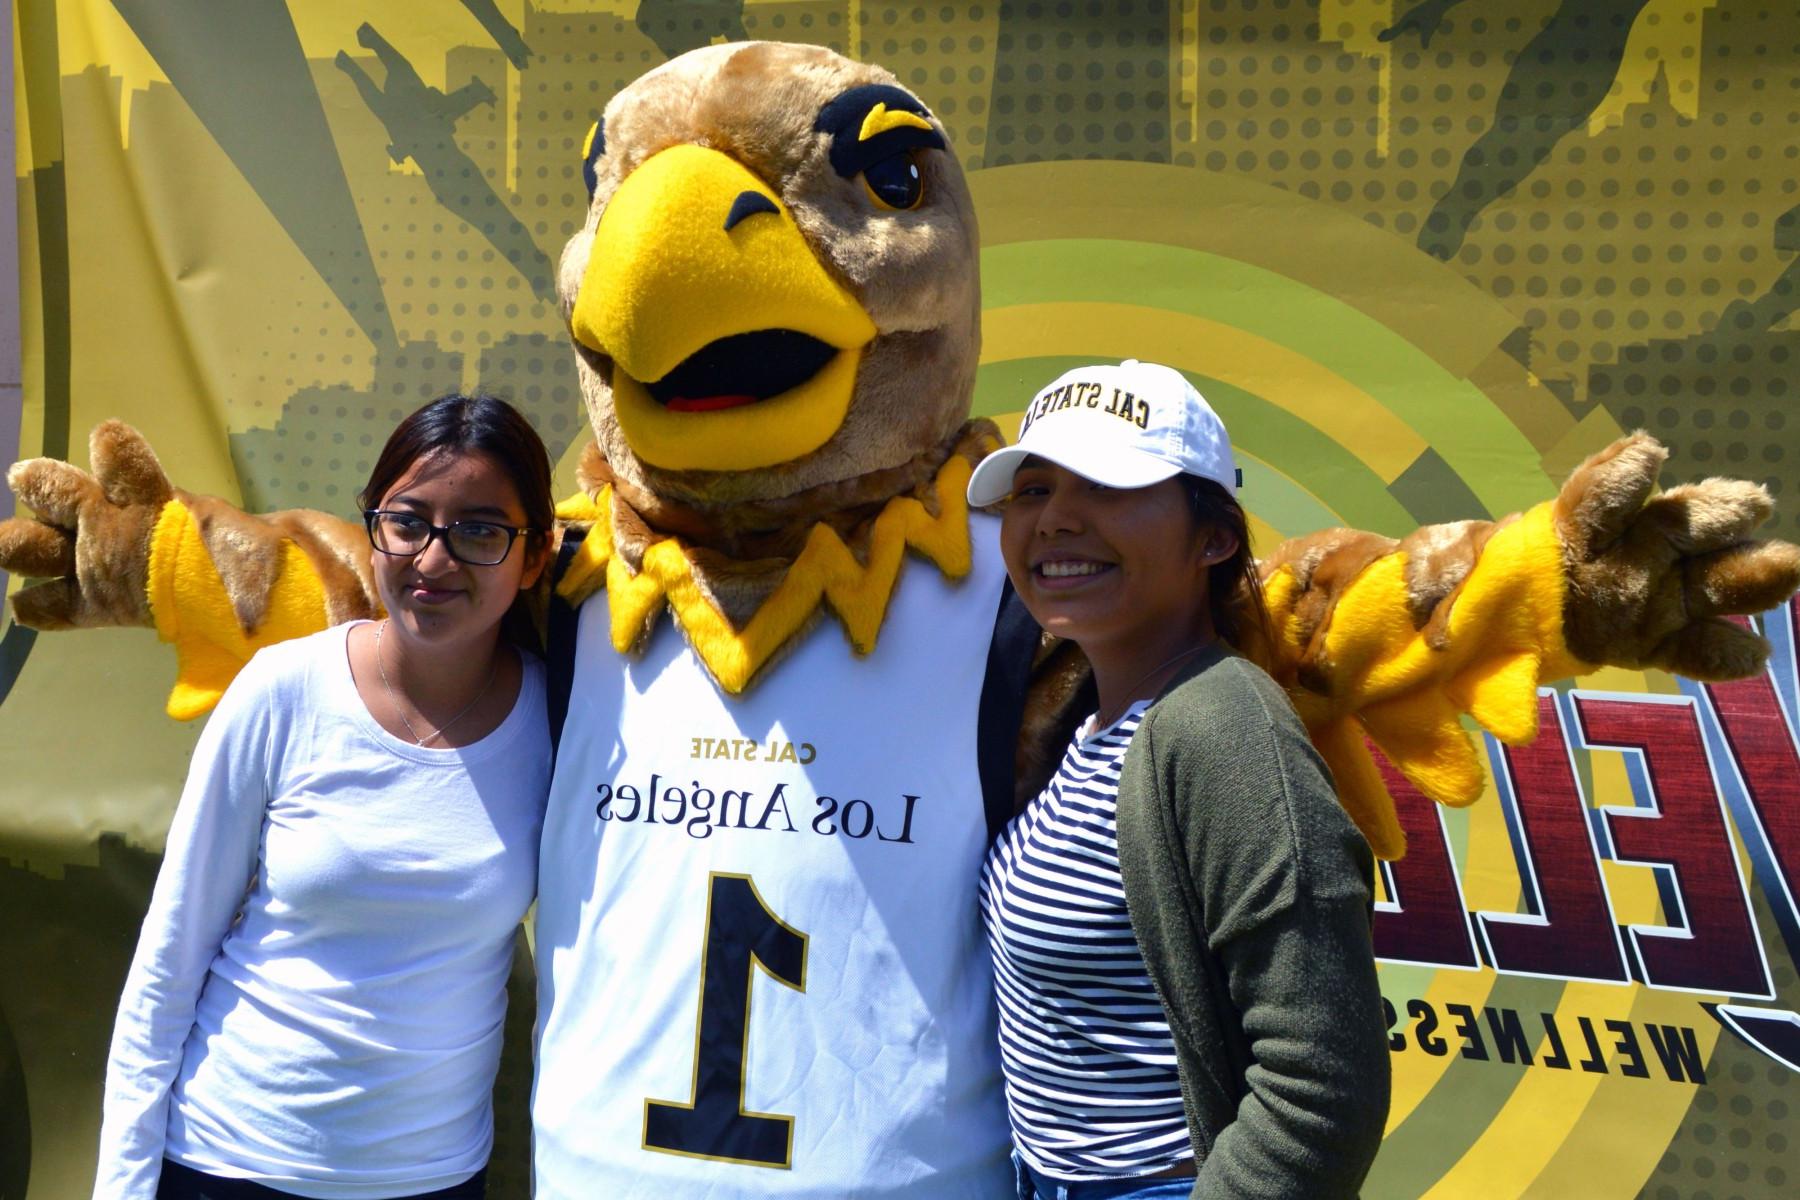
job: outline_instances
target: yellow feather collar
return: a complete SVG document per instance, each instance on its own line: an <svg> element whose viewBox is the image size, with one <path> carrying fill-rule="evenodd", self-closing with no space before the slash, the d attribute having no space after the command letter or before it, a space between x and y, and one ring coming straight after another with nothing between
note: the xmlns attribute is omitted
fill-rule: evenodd
<svg viewBox="0 0 1800 1200"><path fill-rule="evenodd" d="M670 537L654 543L645 552L637 573L614 549L612 488L604 485L592 501L563 505L560 516L594 521L556 591L574 605L604 586L608 594L612 644L619 653L629 652L647 635L665 604L715 680L729 693L741 693L788 640L800 632L824 603L837 615L858 655L873 650L908 548L933 562L948 578L962 578L970 570L972 553L965 488L973 466L960 452L946 461L933 482L939 512L935 517L913 496L893 497L871 523L867 563L860 562L836 531L824 524L815 525L782 582L741 629L735 626L707 596L694 577L692 566L680 538Z"/></svg>

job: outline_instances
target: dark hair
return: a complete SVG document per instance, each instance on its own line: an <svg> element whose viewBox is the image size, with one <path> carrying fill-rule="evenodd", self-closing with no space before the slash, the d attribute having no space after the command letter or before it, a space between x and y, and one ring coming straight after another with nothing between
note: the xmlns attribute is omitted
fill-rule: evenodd
<svg viewBox="0 0 1800 1200"><path fill-rule="evenodd" d="M540 550L550 538L554 517L550 459L544 443L525 417L508 403L493 396L451 393L435 399L403 419L386 441L357 500L363 509L375 508L391 488L420 460L439 453L486 455L502 469L519 495L528 531L522 539L527 551ZM502 622L502 635L521 647L541 651L540 619L549 571L545 571L536 587L520 594Z"/></svg>
<svg viewBox="0 0 1800 1200"><path fill-rule="evenodd" d="M1270 619L1250 539L1246 514L1237 500L1215 481L1185 474L1178 477L1201 528L1223 528L1237 538L1238 548L1232 556L1208 568L1208 590L1210 614L1215 632L1246 657L1261 664L1272 644Z"/></svg>

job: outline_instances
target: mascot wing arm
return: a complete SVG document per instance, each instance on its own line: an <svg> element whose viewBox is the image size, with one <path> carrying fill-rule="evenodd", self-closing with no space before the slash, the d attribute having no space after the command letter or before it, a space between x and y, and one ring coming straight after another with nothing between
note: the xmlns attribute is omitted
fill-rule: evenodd
<svg viewBox="0 0 1800 1200"><path fill-rule="evenodd" d="M1276 644L1267 655L1333 770L1344 802L1380 857L1398 858L1405 850L1394 807L1366 744L1371 742L1419 791L1442 803L1465 806L1480 795L1486 782L1479 752L1462 722L1463 714L1506 743L1525 742L1536 734L1536 690L1541 684L1608 666L1664 669L1700 679L1737 678L1762 668L1768 644L1728 618L1774 607L1800 587L1800 548L1781 541L1757 542L1751 535L1772 511L1768 494L1756 484L1718 478L1657 493L1655 481L1667 451L1640 433L1617 441L1579 466L1554 500L1498 522L1475 521L1424 527L1399 541L1341 529L1285 542L1262 566Z"/></svg>
<svg viewBox="0 0 1800 1200"><path fill-rule="evenodd" d="M0 521L0 569L41 580L14 596L14 613L21 624L44 630L147 625L177 648L178 676L167 703L169 715L187 720L209 712L228 683L257 648L381 611L368 566L368 541L358 525L304 509L255 518L213 497L193 495L172 486L145 440L126 424L107 421L89 438L93 475L54 459L32 459L13 465L7 478L18 499L37 516Z"/></svg>

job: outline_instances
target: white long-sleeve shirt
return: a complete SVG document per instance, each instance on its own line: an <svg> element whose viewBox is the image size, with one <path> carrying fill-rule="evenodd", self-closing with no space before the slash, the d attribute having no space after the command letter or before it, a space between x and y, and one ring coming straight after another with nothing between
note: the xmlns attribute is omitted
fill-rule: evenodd
<svg viewBox="0 0 1800 1200"><path fill-rule="evenodd" d="M483 1167L492 1143L491 1091L498 1061L514 932L535 893L537 856L550 764L541 664L530 659L514 710L495 731L471 746L448 750L419 748L380 729L356 693L346 654L348 625L259 652L230 686L199 741L119 1009L107 1073L96 1200L152 1200L164 1156L197 1170L256 1181L302 1196L364 1200L451 1187Z"/></svg>

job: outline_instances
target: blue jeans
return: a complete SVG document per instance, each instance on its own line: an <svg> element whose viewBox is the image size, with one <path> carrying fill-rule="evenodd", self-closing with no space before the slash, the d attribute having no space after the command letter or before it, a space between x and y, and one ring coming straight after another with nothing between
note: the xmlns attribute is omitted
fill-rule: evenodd
<svg viewBox="0 0 1800 1200"><path fill-rule="evenodd" d="M1012 1157L1020 1200L1184 1200L1191 1195L1194 1185L1194 1176L1164 1177L1142 1177L1100 1181L1062 1181L1039 1173L1027 1164L1014 1152Z"/></svg>

